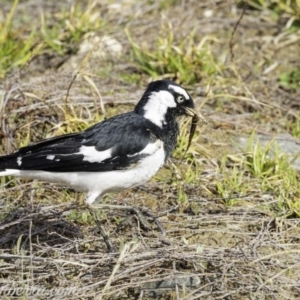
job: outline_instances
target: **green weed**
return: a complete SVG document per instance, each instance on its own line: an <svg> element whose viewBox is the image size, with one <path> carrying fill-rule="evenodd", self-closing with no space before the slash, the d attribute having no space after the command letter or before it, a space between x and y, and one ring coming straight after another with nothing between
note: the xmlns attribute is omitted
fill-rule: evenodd
<svg viewBox="0 0 300 300"><path fill-rule="evenodd" d="M290 164L286 155L280 152L278 145L275 141L271 141L266 144L263 147L259 141L255 141L255 136L253 132L248 141L246 153L244 162L246 167L251 174L255 177L260 178L268 178L280 175L290 169Z"/></svg>
<svg viewBox="0 0 300 300"><path fill-rule="evenodd" d="M49 48L53 50L59 54L63 54L71 48L74 48L74 45L78 44L86 33L96 31L103 26L104 22L100 15L100 11L98 9L94 9L97 3L96 1L89 1L84 9L77 1L69 10L70 11L62 12L56 15L56 19L53 26L49 26L49 22L48 21L43 13L41 15L41 36L42 40L46 43Z"/></svg>
<svg viewBox="0 0 300 300"><path fill-rule="evenodd" d="M276 216L295 216L300 217L300 190L299 175L296 170L292 169L289 159L286 155L281 152L276 142L272 141L264 145L254 138L254 132L249 139L246 151L244 154L235 155L234 162L234 166L228 175L228 165L232 160L232 156L227 156L223 159L221 171L226 172L222 181L216 183L217 191L224 199L224 204L229 205L233 205L238 202L233 195L251 195L255 189L256 194L258 193L272 195L274 200L272 205L267 204L267 210L273 211Z"/></svg>
<svg viewBox="0 0 300 300"><path fill-rule="evenodd" d="M95 9L97 1L89 1L84 8L78 3L72 6L69 11L60 13L50 18L43 13L41 15L40 24L36 24L36 28L41 30L33 29L29 32L22 28L28 28L27 24L20 24L19 20L15 20L15 14L19 1L14 0L11 9L3 21L0 18L0 78L4 78L7 72L17 67L23 66L33 57L42 53L54 53L62 55L70 51L76 51L76 46L82 39L84 35L88 32L96 31L103 26L104 22L100 15L99 10Z"/></svg>
<svg viewBox="0 0 300 300"><path fill-rule="evenodd" d="M246 2L253 7L259 9L268 9L273 11L277 14L281 14L285 13L289 14L297 19L300 19L300 1L298 0L251 0Z"/></svg>
<svg viewBox="0 0 300 300"><path fill-rule="evenodd" d="M220 65L217 64L210 49L210 45L213 41L208 38L203 38L200 42L196 42L195 31L191 32L188 36L184 38L179 42L175 41L172 25L169 23L167 27L163 28L161 33L157 39L155 49L151 49L148 45L139 45L135 43L128 30L125 31L131 46L132 52L132 57L142 71L154 78L158 78L161 76L167 76L181 83L190 84L201 81L204 76L210 76L216 73L221 72Z"/></svg>
<svg viewBox="0 0 300 300"><path fill-rule="evenodd" d="M188 201L188 197L186 193L182 187L183 186L178 186L177 192L178 202L184 204L186 204Z"/></svg>
<svg viewBox="0 0 300 300"><path fill-rule="evenodd" d="M16 67L26 64L30 59L32 54L32 50L34 43L35 36L36 34L34 29L29 35L19 29L14 28L13 24L13 20L18 3L18 0L15 0L12 5L10 10L3 22L0 18L0 78L3 78L5 76L6 72Z"/></svg>
<svg viewBox="0 0 300 300"><path fill-rule="evenodd" d="M222 197L222 201L225 206L234 206L238 204L240 205L245 202L242 197L246 195L249 191L249 187L247 182L248 180L247 176L245 176L245 172L237 167L233 167L230 171L227 171L222 180L216 181L216 185L218 194Z"/></svg>
<svg viewBox="0 0 300 300"><path fill-rule="evenodd" d="M158 2L158 6L159 10L165 10L172 6L177 4L181 2L178 0L159 0L161 1L154 0L150 0L149 3L152 4L157 4Z"/></svg>
<svg viewBox="0 0 300 300"><path fill-rule="evenodd" d="M75 222L82 225L94 225L95 223L93 215L88 211L84 210L79 210L81 211L76 210L72 210L70 214L68 215L67 219L70 221Z"/></svg>
<svg viewBox="0 0 300 300"><path fill-rule="evenodd" d="M288 120L286 123L286 128L290 133L293 136L297 138L300 138L300 113L298 113L295 117L294 116L292 121Z"/></svg>
<svg viewBox="0 0 300 300"><path fill-rule="evenodd" d="M300 88L300 68L297 68L287 73L283 73L279 75L279 81L281 85L288 88L295 89Z"/></svg>
<svg viewBox="0 0 300 300"><path fill-rule="evenodd" d="M141 81L141 77L140 74L132 73L122 72L124 73L120 73L119 75L124 82L131 84L137 84Z"/></svg>

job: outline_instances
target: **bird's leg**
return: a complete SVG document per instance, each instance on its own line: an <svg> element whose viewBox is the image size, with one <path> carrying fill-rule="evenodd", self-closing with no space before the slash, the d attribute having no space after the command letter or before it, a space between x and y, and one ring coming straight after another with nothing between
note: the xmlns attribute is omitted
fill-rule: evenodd
<svg viewBox="0 0 300 300"><path fill-rule="evenodd" d="M89 205L89 209L96 223L98 228L99 228L100 234L101 234L106 245L109 253L117 252L115 248L111 242L106 232L101 224L101 220L99 218L97 208L91 205Z"/></svg>
<svg viewBox="0 0 300 300"><path fill-rule="evenodd" d="M93 207L98 208L113 209L128 210L136 215L140 223L142 228L146 230L150 230L152 229L151 226L143 214L138 208L130 206L112 205L108 204L96 203L98 204L93 204Z"/></svg>

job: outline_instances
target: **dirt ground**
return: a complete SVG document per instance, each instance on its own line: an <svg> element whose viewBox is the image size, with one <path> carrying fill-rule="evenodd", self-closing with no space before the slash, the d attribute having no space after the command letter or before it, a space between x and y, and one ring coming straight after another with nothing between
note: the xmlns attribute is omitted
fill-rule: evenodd
<svg viewBox="0 0 300 300"><path fill-rule="evenodd" d="M251 181L251 188L243 197L231 196L226 200L218 192L217 183L233 171L234 160L222 165L223 156L236 155L233 138L250 135L253 131L271 138L279 134L292 138L286 124L298 115L300 104L300 88L293 89L282 84L279 79L281 75L300 67L300 31L288 31L290 15L285 14L275 17L271 10L259 10L247 5L242 16L244 6L235 1L199 1L195 0L169 1L98 0L95 7L105 24L98 32L90 34L91 38L107 36L117 44L116 48L107 45L97 54L91 55L84 66L84 74L90 74L101 95L101 102L95 88L80 74L69 89L74 71L79 69L86 53L81 53L80 43L63 55L44 53L35 57L23 67L12 70L0 84L1 108L1 154L5 154L31 142L72 130L78 130L103 118L102 101L109 116L133 109L151 76L141 71L132 57L132 49L124 28L128 30L135 43L155 50L157 37L167 29L173 32L175 44L195 30L195 40L205 42L219 69L212 75L204 70L198 82L185 85L209 124L200 130L190 150L200 169L196 179L186 181L184 173L189 167L186 159L181 165L177 155L148 183L138 188L107 196L104 201L108 204L135 206L148 214L153 231L144 231L136 218L125 211L104 210L99 213L104 227L118 252L109 253L97 226L84 202L85 195L51 184L13 179L1 180L0 201L0 289L1 299L209 299L300 299L300 220L296 214L288 215L274 212L276 196L272 190L262 190L257 180ZM25 15L32 19L32 26L39 23L41 10L48 16L54 16L63 9L68 10L76 1L70 0L63 3L38 0L27 0L19 3L15 18ZM65 108L68 93L67 109L76 111L77 121L66 119ZM10 3L6 1L2 4L4 12L9 10ZM296 192L293 201L300 202ZM236 202L229 204L231 197ZM158 220L164 229L160 230ZM241 185L249 183L246 179Z"/></svg>

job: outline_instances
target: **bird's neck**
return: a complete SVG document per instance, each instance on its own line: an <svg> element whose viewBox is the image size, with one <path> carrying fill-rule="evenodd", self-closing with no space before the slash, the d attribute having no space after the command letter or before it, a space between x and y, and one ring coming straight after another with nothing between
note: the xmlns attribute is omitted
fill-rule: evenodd
<svg viewBox="0 0 300 300"><path fill-rule="evenodd" d="M179 134L179 127L174 112L170 111L168 111L165 116L164 121L162 124L162 127L158 126L152 122L148 119L146 120L151 124L150 126L156 133L158 138L162 140L164 143L164 147L166 156L165 157L165 161L167 160L176 146L177 144L177 138Z"/></svg>

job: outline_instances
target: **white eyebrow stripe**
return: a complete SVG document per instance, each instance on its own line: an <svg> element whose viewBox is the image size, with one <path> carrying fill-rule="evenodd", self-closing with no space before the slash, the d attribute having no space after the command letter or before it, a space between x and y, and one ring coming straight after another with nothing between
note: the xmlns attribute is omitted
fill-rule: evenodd
<svg viewBox="0 0 300 300"><path fill-rule="evenodd" d="M190 99L190 97L186 91L182 88L178 86L175 86L170 84L168 87L170 89L174 90L175 92L184 96L186 100Z"/></svg>

